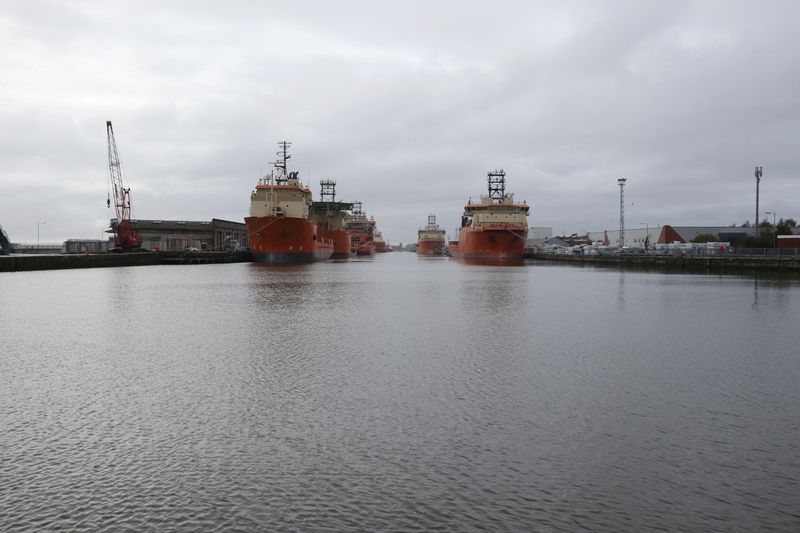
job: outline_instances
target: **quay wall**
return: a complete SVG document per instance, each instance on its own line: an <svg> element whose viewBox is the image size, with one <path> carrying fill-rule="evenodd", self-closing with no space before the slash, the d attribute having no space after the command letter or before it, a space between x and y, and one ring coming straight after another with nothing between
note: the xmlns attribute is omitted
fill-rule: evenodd
<svg viewBox="0 0 800 533"><path fill-rule="evenodd" d="M676 269L711 272L734 273L750 271L773 271L800 272L800 256L786 257L734 256L690 256L650 255L643 256L629 255L569 255L536 253L528 255L525 258L554 262L581 264L589 264L620 268L631 267Z"/></svg>
<svg viewBox="0 0 800 533"><path fill-rule="evenodd" d="M194 264L217 263L248 262L252 260L250 252L198 252L194 253L174 252L135 252L133 253L113 253L77 255L69 254L37 255L20 255L0 256L0 272L7 272L82 268L97 268L131 266L141 266L167 264Z"/></svg>

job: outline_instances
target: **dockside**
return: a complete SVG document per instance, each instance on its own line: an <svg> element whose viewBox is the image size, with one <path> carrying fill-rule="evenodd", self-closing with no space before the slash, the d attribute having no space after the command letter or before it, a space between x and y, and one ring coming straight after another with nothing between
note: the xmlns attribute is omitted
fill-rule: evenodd
<svg viewBox="0 0 800 533"><path fill-rule="evenodd" d="M88 268L98 268L171 264L199 264L248 262L252 261L252 253L245 251L234 251L211 252L197 251L199 252L147 252L125 253L90 254L16 255L0 256L0 272L8 272Z"/></svg>
<svg viewBox="0 0 800 533"><path fill-rule="evenodd" d="M622 268L652 268L674 270L683 270L696 272L739 273L751 271L800 272L800 256L788 256L784 257L744 255L714 256L682 256L660 255L578 255L535 253L526 253L525 258L545 262L578 264Z"/></svg>

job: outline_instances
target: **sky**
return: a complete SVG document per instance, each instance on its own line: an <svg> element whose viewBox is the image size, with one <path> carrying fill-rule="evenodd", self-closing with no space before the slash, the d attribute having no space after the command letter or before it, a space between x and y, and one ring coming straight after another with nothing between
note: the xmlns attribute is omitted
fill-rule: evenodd
<svg viewBox="0 0 800 533"><path fill-rule="evenodd" d="M453 238L464 203L485 193L487 171L505 169L508 190L532 206L529 226L552 226L557 235L619 228L619 177L625 177L625 227L740 224L755 217L755 165L763 166L759 210L800 220L797 148L800 144L800 1L679 1L415 1L67 1L6 0L0 13L0 223L15 242L52 242L73 238L100 238L114 214L106 205L110 185L105 121L112 120L119 154L131 192L134 218L174 220L242 219L248 215L250 192L275 159L279 140L293 141L291 165L319 198L319 180L335 179L338 199L360 202L390 243L411 242L432 213Z"/></svg>

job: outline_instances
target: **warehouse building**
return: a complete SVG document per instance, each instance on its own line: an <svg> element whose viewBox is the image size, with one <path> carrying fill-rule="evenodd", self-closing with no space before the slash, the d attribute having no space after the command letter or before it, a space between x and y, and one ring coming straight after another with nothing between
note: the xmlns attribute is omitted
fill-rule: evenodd
<svg viewBox="0 0 800 533"><path fill-rule="evenodd" d="M244 249L249 247L249 241L246 226L243 222L235 222L215 218L210 221L158 220L131 220L133 229L138 232L142 239L141 247L148 250L159 251L182 251L188 248L211 251L215 251ZM116 219L112 219L111 223L112 227L116 223Z"/></svg>
<svg viewBox="0 0 800 533"><path fill-rule="evenodd" d="M795 234L791 235L777 235L777 247L785 249L794 248L800 248L800 234Z"/></svg>
<svg viewBox="0 0 800 533"><path fill-rule="evenodd" d="M676 226L664 225L662 226L628 228L624 229L624 241L623 246L638 247L644 247L646 241L648 246L656 243L667 244L677 242L682 243L693 242L699 235L711 235L714 242L736 242L753 235L753 229L745 227L684 226ZM589 240L593 242L599 241L612 245L618 245L620 230L611 230L613 231L589 232Z"/></svg>

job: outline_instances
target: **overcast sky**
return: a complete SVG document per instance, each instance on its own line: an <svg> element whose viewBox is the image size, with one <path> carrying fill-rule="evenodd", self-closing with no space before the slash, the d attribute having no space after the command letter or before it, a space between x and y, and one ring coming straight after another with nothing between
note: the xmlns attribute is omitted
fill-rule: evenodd
<svg viewBox="0 0 800 533"><path fill-rule="evenodd" d="M105 120L113 120L119 154L132 192L134 219L241 220L248 214L250 191L275 158L278 140L293 140L293 167L318 195L320 178L336 179L338 198L360 201L391 243L416 241L416 229L434 212L452 237L465 201L486 191L486 172L501 167L507 172L507 189L533 206L530 226L553 226L557 234L618 228L618 177L626 177L626 225L737 225L755 216L755 165L764 165L760 210L800 219L798 152L800 148L800 2L668 1L504 2L452 1L133 2L11 1L0 9L0 222L15 242L34 242L39 221L42 242L99 237L113 214L106 206L109 184Z"/></svg>

